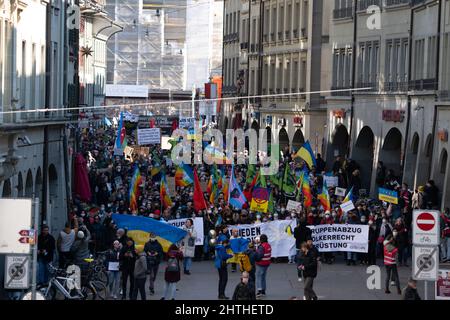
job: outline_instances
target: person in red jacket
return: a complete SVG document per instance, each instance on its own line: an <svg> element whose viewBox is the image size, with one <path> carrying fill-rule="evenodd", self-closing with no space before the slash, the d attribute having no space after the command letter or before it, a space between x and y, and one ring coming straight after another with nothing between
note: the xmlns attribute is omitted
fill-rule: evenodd
<svg viewBox="0 0 450 320"><path fill-rule="evenodd" d="M260 236L260 244L257 250L256 261L256 279L258 291L256 297L261 298L266 295L266 278L267 270L271 263L271 253L272 249L268 241L268 236L264 234Z"/></svg>
<svg viewBox="0 0 450 320"><path fill-rule="evenodd" d="M399 277L397 267L398 253L398 249L396 245L395 240L391 234L385 239L384 243L384 264L386 268L387 274L385 290L386 295L391 293L389 289L391 276L392 275L394 280L396 284L398 294L402 294L400 287Z"/></svg>

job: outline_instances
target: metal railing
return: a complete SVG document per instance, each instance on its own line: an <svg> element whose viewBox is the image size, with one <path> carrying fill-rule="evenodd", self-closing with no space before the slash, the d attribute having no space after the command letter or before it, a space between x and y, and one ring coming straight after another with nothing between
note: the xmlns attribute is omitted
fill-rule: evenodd
<svg viewBox="0 0 450 320"><path fill-rule="evenodd" d="M437 90L438 86L438 83L435 78L431 78L433 79L425 79L413 80L409 82L409 90L415 90L419 91L424 90Z"/></svg>
<svg viewBox="0 0 450 320"><path fill-rule="evenodd" d="M334 9L333 12L333 18L336 19L352 18L353 14L353 7L345 7L347 8Z"/></svg>
<svg viewBox="0 0 450 320"><path fill-rule="evenodd" d="M373 5L381 7L382 5L382 0L358 0L358 10L360 11L364 11L369 7Z"/></svg>
<svg viewBox="0 0 450 320"><path fill-rule="evenodd" d="M384 0L386 1L385 3L386 7L395 6L410 4L411 4L411 0Z"/></svg>

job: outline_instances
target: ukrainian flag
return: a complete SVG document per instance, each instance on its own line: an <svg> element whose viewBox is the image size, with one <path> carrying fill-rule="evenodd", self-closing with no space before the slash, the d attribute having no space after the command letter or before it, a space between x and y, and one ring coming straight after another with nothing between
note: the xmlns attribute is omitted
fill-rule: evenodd
<svg viewBox="0 0 450 320"><path fill-rule="evenodd" d="M343 201L343 203L345 203L349 201L353 201L353 187L352 187L347 194Z"/></svg>
<svg viewBox="0 0 450 320"><path fill-rule="evenodd" d="M127 235L135 240L135 246L138 252L142 252L145 244L149 239L150 233L153 233L162 246L164 251L167 252L171 244L176 243L183 239L187 233L185 230L173 226L169 224L158 221L151 218L121 214L113 214L112 217L113 220L119 228L128 229Z"/></svg>
<svg viewBox="0 0 450 320"><path fill-rule="evenodd" d="M310 169L313 167L311 166L316 166L316 160L310 144L309 141L306 141L305 143L296 154L294 157L294 158L299 157L305 161Z"/></svg>

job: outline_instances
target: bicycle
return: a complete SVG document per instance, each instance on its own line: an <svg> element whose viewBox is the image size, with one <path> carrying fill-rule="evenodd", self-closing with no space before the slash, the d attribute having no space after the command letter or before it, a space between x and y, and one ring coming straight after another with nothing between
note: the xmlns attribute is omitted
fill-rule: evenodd
<svg viewBox="0 0 450 320"><path fill-rule="evenodd" d="M72 276L75 274L75 270L69 274L65 269L59 269L55 267L51 264L49 264L49 270L52 276L47 284L38 286L37 289L42 295L46 300L61 300L61 298L65 300L83 300L85 296L80 289L75 288L77 287L76 278ZM76 294L72 295L73 291Z"/></svg>
<svg viewBox="0 0 450 320"><path fill-rule="evenodd" d="M105 251L101 252L97 252L97 258L95 259L91 257L89 258L84 259L85 262L89 264L89 272L91 272L92 279L96 281L99 281L103 283L104 283L106 287L109 283L109 278L107 269L106 264L106 255L109 251Z"/></svg>
<svg viewBox="0 0 450 320"><path fill-rule="evenodd" d="M106 285L98 280L92 279L92 274L89 270L86 275L81 275L81 280L82 284L80 288L74 276L76 273L76 268L70 273L63 269L59 269L50 264L49 267L50 271L53 275L48 284L38 286L37 290L43 295L46 300L95 300L98 298L102 300L106 299Z"/></svg>

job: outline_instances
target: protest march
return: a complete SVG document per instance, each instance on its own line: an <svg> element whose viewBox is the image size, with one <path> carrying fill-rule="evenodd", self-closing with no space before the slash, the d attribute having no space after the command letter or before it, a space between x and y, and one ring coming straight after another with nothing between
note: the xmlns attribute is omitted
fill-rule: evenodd
<svg viewBox="0 0 450 320"><path fill-rule="evenodd" d="M245 164L234 164L226 153L207 141L199 142L205 155L217 161L212 164L176 163L172 152L182 139L171 138L163 149L158 132L145 135L127 122L121 113L116 126L107 126L100 131L94 128L84 129L75 174L74 196L65 227L54 239L44 225L39 240L40 250L51 254L39 257L38 283L45 286L53 276L49 271L50 264L62 269L74 264L82 270L89 269L87 258L101 256L107 279L104 295L98 294L103 299L146 299L157 294L161 300L175 299L178 290L177 283L194 274L199 263L208 263L208 268L217 275L217 298L240 300L270 299L272 293L265 280L271 278L271 264L286 263L304 287L299 299L317 300L318 296L313 288L313 279L320 281L320 264L385 265L389 276L384 289L388 295L392 284L402 294L396 267L407 267L411 260L411 233L412 213L414 209L436 208L433 180L413 191L393 174L387 175L378 180L381 195L372 199L361 187L358 165L355 161L338 156L333 163L325 163L320 154L314 154L308 141L300 148L290 153L276 146L268 151L279 155L279 166L273 174L262 174L266 165L259 161L251 163L247 149L244 153ZM443 245L440 251L441 262L449 259L450 213L447 208L441 215ZM228 271L243 273L232 298L225 295L228 282ZM165 282L164 292L154 292L157 281Z"/></svg>

